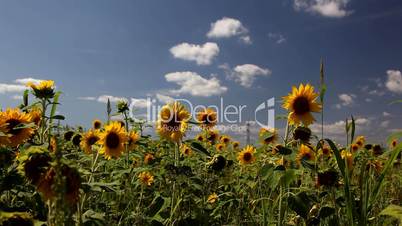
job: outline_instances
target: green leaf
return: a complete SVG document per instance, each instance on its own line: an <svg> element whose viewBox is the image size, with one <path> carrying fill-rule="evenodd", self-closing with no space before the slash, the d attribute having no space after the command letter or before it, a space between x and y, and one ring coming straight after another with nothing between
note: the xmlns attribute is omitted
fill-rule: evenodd
<svg viewBox="0 0 402 226"><path fill-rule="evenodd" d="M380 215L385 215L397 218L398 219L401 221L402 221L402 207L400 206L395 205L391 204L383 210L381 211Z"/></svg>
<svg viewBox="0 0 402 226"><path fill-rule="evenodd" d="M299 193L293 196L293 194L289 196L288 201L289 208L294 211L299 215L305 219L307 219L308 215L309 212L312 206L312 202L310 197L308 196L306 192L301 192Z"/></svg>
<svg viewBox="0 0 402 226"><path fill-rule="evenodd" d="M322 219L329 217L334 214L335 214L335 209L332 207L327 206L323 206L323 208L322 206L319 212L319 218Z"/></svg>
<svg viewBox="0 0 402 226"><path fill-rule="evenodd" d="M49 123L52 124L53 120L54 115L55 116L57 108L59 96L61 95L61 92L59 91L55 93L53 100L53 102L50 114L50 119Z"/></svg>
<svg viewBox="0 0 402 226"><path fill-rule="evenodd" d="M191 143L191 148L195 151L205 154L208 156L211 156L209 152L199 143L194 141L194 142Z"/></svg>
<svg viewBox="0 0 402 226"><path fill-rule="evenodd" d="M55 116L51 117L51 119L60 120L65 120L65 116L61 115L53 115Z"/></svg>
<svg viewBox="0 0 402 226"><path fill-rule="evenodd" d="M288 155L292 154L292 149L282 146L278 146L277 149L278 149L278 153L282 155Z"/></svg>
<svg viewBox="0 0 402 226"><path fill-rule="evenodd" d="M352 143L354 139L356 126L355 125L355 120L352 114L351 119L352 117L351 130L351 141Z"/></svg>

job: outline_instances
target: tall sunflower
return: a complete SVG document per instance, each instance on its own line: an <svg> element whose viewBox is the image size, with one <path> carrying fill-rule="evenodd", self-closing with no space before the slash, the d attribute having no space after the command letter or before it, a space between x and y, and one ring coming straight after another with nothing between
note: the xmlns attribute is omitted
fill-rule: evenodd
<svg viewBox="0 0 402 226"><path fill-rule="evenodd" d="M297 156L297 160L299 164L302 160L309 161L314 160L315 158L314 152L312 150L309 146L302 144L301 143Z"/></svg>
<svg viewBox="0 0 402 226"><path fill-rule="evenodd" d="M6 145L13 147L15 147L23 143L30 138L33 133L34 133L34 129L25 125L31 123L31 117L29 114L22 112L18 109L8 109L0 115L2 119L1 121L4 125L0 125L1 130L4 130L8 135L7 139L0 139L0 142L6 142Z"/></svg>
<svg viewBox="0 0 402 226"><path fill-rule="evenodd" d="M105 126L105 130L101 133L98 142L102 147L100 151L101 154L104 154L106 159L116 158L120 157L125 148L124 144L127 142L127 135L124 128L123 128L119 122L111 122L109 125Z"/></svg>
<svg viewBox="0 0 402 226"><path fill-rule="evenodd" d="M238 155L237 159L238 159L240 164L243 165L245 165L253 163L255 160L254 151L255 153L255 148L249 145L247 145Z"/></svg>
<svg viewBox="0 0 402 226"><path fill-rule="evenodd" d="M315 120L311 112L321 112L321 106L316 100L319 94L314 92L314 87L309 84L305 85L301 83L298 89L295 85L292 89L292 92L287 95L289 96L283 97L284 102L282 107L289 111L288 120L291 125L298 125L302 122L306 126L312 124Z"/></svg>
<svg viewBox="0 0 402 226"><path fill-rule="evenodd" d="M32 82L27 83L27 86L31 88L32 88L33 94L38 98L45 98L50 99L48 98L53 98L55 94L54 91L55 88L54 81L50 80L42 80L44 81L40 81L39 84L36 84Z"/></svg>
<svg viewBox="0 0 402 226"><path fill-rule="evenodd" d="M99 132L96 130L90 130L84 134L82 138L80 143L80 147L83 149L86 154L91 154L92 152L92 145L94 145L99 139Z"/></svg>
<svg viewBox="0 0 402 226"><path fill-rule="evenodd" d="M157 123L157 131L159 135L163 138L167 139L177 143L182 139L188 126L188 121L190 118L190 114L180 102L174 102L163 106L160 112L159 119Z"/></svg>
<svg viewBox="0 0 402 226"><path fill-rule="evenodd" d="M92 122L93 128L97 130L101 128L102 124L102 122L100 120L96 119Z"/></svg>
<svg viewBox="0 0 402 226"><path fill-rule="evenodd" d="M197 119L200 124L200 127L205 129L209 129L213 127L217 124L217 113L211 108L207 108L197 113Z"/></svg>

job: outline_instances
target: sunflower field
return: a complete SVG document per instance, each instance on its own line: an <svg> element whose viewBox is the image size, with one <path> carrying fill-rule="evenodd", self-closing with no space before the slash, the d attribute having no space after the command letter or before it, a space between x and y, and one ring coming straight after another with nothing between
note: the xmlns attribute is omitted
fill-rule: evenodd
<svg viewBox="0 0 402 226"><path fill-rule="evenodd" d="M242 144L231 137L216 130L217 114L212 108L198 112L194 118L180 101L168 103L159 111L159 118L154 128L158 136L151 136L144 133L145 124L130 118L128 102L118 102L114 113L110 101L107 106L107 121L94 120L92 128L74 128L63 126L58 122L66 117L56 114L60 94L52 80L28 84L20 107L3 109L0 113L0 212L0 225L42 225L57 226L68 225L243 225L399 225L402 220L401 132L393 134L381 144L370 143L363 134L356 134L354 117L346 120L345 136L348 142L340 144L322 134L312 134L310 127L323 113L325 84L321 83L318 91L311 84L301 84L292 88L290 93L283 98L283 107L288 112L287 116L280 119L286 121L286 129L283 135L275 128L262 128L259 133L259 142L255 144ZM190 127L199 127L202 131L194 137L187 136ZM116 114L124 120L116 121L110 120Z"/></svg>

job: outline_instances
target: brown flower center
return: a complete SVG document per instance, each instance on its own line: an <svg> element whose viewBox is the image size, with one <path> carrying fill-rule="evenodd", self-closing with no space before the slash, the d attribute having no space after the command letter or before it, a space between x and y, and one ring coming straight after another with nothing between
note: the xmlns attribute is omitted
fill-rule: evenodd
<svg viewBox="0 0 402 226"><path fill-rule="evenodd" d="M22 133L22 129L20 128L14 128L21 124L21 122L19 120L15 119L10 119L5 122L9 125L7 125L8 132L13 135L18 135L21 131Z"/></svg>
<svg viewBox="0 0 402 226"><path fill-rule="evenodd" d="M293 108L296 114L298 115L302 115L309 112L310 110L309 100L305 97L304 96L300 96L295 99L293 103Z"/></svg>
<svg viewBox="0 0 402 226"><path fill-rule="evenodd" d="M116 133L112 132L108 134L106 138L106 146L109 148L113 149L118 147L120 143L120 139L118 135Z"/></svg>
<svg viewBox="0 0 402 226"><path fill-rule="evenodd" d="M96 143L97 142L99 138L95 136L92 136L88 138L87 141L88 145L92 145Z"/></svg>
<svg viewBox="0 0 402 226"><path fill-rule="evenodd" d="M247 162L251 161L252 157L252 154L248 152L246 152L245 154L244 152L243 159L246 163Z"/></svg>

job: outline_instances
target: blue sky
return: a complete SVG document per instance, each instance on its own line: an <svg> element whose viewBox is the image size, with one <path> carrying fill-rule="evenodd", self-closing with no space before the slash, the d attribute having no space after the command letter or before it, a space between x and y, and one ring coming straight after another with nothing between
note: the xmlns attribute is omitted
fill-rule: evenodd
<svg viewBox="0 0 402 226"><path fill-rule="evenodd" d="M275 96L278 100L289 92L292 85L308 82L318 85L320 57L324 59L328 89L325 124L328 136L341 137L342 121L352 114L359 119L358 132L367 134L372 139L379 139L394 131L402 128L402 111L400 105L388 105L391 101L402 98L402 25L402 2L398 0L292 0L274 1L252 0L246 1L224 0L217 1L175 0L168 1L138 0L56 1L45 0L31 1L1 1L0 15L0 106L17 106L20 101L14 96L22 94L17 78L54 79L58 89L63 90L61 113L67 116L67 124L88 126L93 118L104 118L105 105L100 97L106 95L115 97L136 98L140 107L146 97L165 97L186 98L198 104L217 104L222 96L227 104L247 104L252 109L265 100ZM253 113L250 109L243 120L253 120ZM282 113L279 102L276 107L277 113Z"/></svg>

